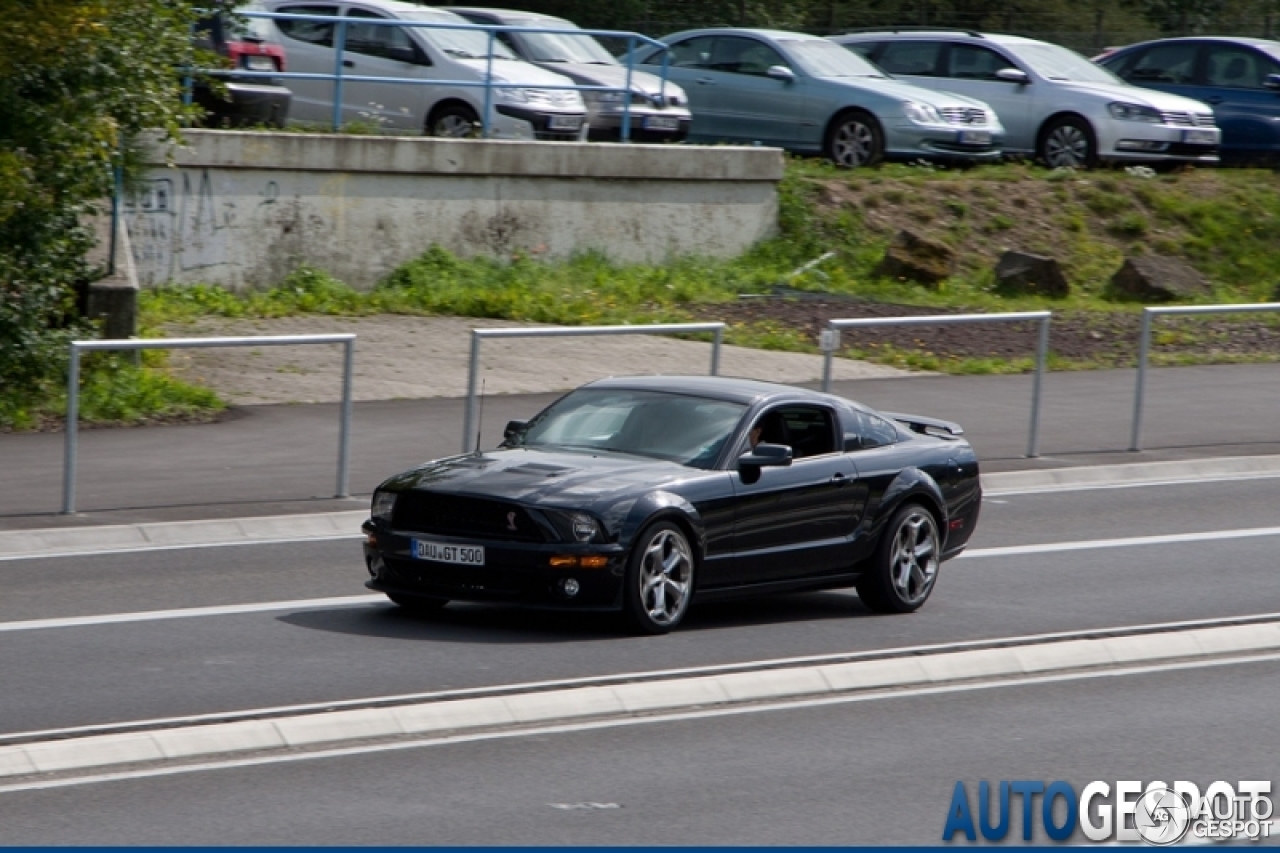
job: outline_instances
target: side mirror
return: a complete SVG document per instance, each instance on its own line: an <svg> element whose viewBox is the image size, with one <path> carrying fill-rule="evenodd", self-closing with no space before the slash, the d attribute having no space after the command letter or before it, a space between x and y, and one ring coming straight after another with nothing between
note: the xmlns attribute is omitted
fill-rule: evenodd
<svg viewBox="0 0 1280 853"><path fill-rule="evenodd" d="M419 50L412 46L399 45L387 48L387 55L390 59L410 64L421 65L429 65Z"/></svg>
<svg viewBox="0 0 1280 853"><path fill-rule="evenodd" d="M760 443L752 450L739 457L738 462L739 468L786 467L791 466L793 459L793 452L791 447L784 445L764 443Z"/></svg>
<svg viewBox="0 0 1280 853"><path fill-rule="evenodd" d="M518 437L522 434L528 425L528 421L524 420L511 420L506 424L503 435L504 443L509 442Z"/></svg>
<svg viewBox="0 0 1280 853"><path fill-rule="evenodd" d="M794 82L795 78L795 74L790 68L780 65L770 66L766 72L766 76L787 82Z"/></svg>
<svg viewBox="0 0 1280 853"><path fill-rule="evenodd" d="M995 72L996 79L1016 83L1020 85L1025 85L1029 83L1030 79L1026 72L1016 68L1004 68Z"/></svg>
<svg viewBox="0 0 1280 853"><path fill-rule="evenodd" d="M1265 88L1275 90L1280 90L1280 74L1273 73L1267 75L1263 84Z"/></svg>

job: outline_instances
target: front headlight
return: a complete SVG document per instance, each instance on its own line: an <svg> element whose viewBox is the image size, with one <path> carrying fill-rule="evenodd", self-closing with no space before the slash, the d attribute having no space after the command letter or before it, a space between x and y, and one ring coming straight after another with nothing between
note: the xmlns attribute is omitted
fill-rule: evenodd
<svg viewBox="0 0 1280 853"><path fill-rule="evenodd" d="M1153 108L1143 105L1120 102L1108 103L1108 110L1112 117L1121 120L1138 121L1152 123L1163 123L1163 118L1160 112Z"/></svg>
<svg viewBox="0 0 1280 853"><path fill-rule="evenodd" d="M546 514L551 520L561 538L568 542L587 543L604 541L604 533L598 521L589 514L580 512L552 511L548 510Z"/></svg>
<svg viewBox="0 0 1280 853"><path fill-rule="evenodd" d="M928 104L913 102L906 102L903 106L904 112L908 119L919 124L946 124L936 108Z"/></svg>
<svg viewBox="0 0 1280 853"><path fill-rule="evenodd" d="M386 491L375 491L372 499L371 508L371 517L390 523L397 497L397 493Z"/></svg>
<svg viewBox="0 0 1280 853"><path fill-rule="evenodd" d="M508 101L516 103L528 103L530 99L527 89L515 87L495 87L493 90L496 97Z"/></svg>

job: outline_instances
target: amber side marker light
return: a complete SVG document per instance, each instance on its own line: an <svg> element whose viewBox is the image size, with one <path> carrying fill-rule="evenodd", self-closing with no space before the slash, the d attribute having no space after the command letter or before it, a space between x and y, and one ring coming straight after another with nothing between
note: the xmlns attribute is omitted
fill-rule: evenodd
<svg viewBox="0 0 1280 853"><path fill-rule="evenodd" d="M550 566L556 568L603 568L607 565L608 557L601 555L552 555L549 560Z"/></svg>

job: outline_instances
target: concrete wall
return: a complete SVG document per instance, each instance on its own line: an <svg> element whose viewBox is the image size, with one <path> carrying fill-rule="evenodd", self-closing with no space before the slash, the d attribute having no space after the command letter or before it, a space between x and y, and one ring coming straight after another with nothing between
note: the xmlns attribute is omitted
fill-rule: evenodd
<svg viewBox="0 0 1280 853"><path fill-rule="evenodd" d="M124 209L141 284L210 282L236 289L274 284L301 263L317 265L357 288L370 289L382 276L436 244L461 255L509 256L516 251L554 258L596 249L619 261L659 262L676 255L733 256L776 231L776 186L783 173L782 152L770 148L548 143L222 131L185 131L185 147L152 147L153 168L144 191L127 200Z"/></svg>

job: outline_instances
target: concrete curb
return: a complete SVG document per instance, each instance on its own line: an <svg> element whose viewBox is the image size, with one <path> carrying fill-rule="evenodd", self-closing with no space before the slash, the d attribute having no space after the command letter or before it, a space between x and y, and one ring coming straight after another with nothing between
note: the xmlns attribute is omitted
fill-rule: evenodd
<svg viewBox="0 0 1280 853"><path fill-rule="evenodd" d="M827 697L866 691L949 684L970 680L1042 675L1280 650L1280 621L927 654L907 654L894 658L768 669L602 686L579 687L487 697L442 700L394 706L301 714L281 717L52 740L0 747L0 778L75 771L275 750L317 748L361 740L435 736L547 723L610 718L758 702Z"/></svg>
<svg viewBox="0 0 1280 853"><path fill-rule="evenodd" d="M1280 476L1280 456L1249 456L1123 464L1067 468L1028 470L984 475L982 479L985 492L993 495L1146 484L1188 482L1218 478L1243 479Z"/></svg>

